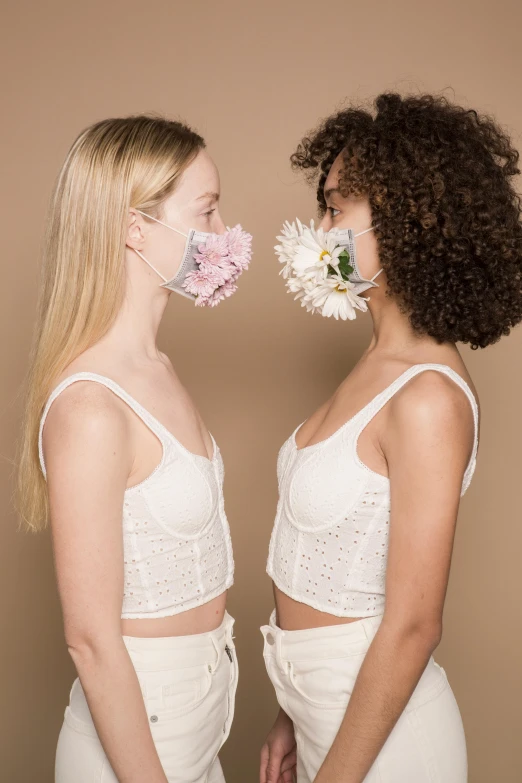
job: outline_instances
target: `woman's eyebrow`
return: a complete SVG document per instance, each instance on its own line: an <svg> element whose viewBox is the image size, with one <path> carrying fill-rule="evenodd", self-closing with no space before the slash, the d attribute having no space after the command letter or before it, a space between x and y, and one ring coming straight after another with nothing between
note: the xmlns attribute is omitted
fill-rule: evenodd
<svg viewBox="0 0 522 783"><path fill-rule="evenodd" d="M209 198L216 201L219 201L220 195L219 193L215 192L207 192L196 198L196 200L200 200L204 199Z"/></svg>
<svg viewBox="0 0 522 783"><path fill-rule="evenodd" d="M328 200L333 194L337 194L340 193L339 188L331 188L325 191L324 192L324 196L325 200Z"/></svg>

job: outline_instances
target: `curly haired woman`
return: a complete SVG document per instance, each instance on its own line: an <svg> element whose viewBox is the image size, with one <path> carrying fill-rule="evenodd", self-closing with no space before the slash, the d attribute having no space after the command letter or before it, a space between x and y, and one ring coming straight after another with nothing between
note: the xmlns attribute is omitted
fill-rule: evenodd
<svg viewBox="0 0 522 783"><path fill-rule="evenodd" d="M266 569L274 582L276 609L263 630L265 663L281 709L261 752L261 783L290 782L296 770L298 783L464 783L467 779L466 741L460 712L444 669L435 662L433 653L439 643L459 502L473 477L479 440L479 406L475 389L455 343L464 342L474 348L490 346L522 320L522 249L521 202L513 187L519 155L494 120L452 104L442 97L383 94L376 99L374 112L351 107L332 116L300 144L291 162L315 181L322 220L319 228L287 224L277 247L289 288L308 310L352 320L358 310L371 312L374 330L368 349L329 400L293 433L281 450L278 463L280 498Z"/></svg>

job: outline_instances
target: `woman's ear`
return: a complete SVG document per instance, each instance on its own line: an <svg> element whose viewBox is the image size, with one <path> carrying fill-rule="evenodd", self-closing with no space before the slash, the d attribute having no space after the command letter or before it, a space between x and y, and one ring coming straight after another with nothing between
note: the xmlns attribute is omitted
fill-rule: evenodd
<svg viewBox="0 0 522 783"><path fill-rule="evenodd" d="M136 250L142 250L145 240L145 222L140 214L134 208L129 209L128 224L126 240L126 246Z"/></svg>

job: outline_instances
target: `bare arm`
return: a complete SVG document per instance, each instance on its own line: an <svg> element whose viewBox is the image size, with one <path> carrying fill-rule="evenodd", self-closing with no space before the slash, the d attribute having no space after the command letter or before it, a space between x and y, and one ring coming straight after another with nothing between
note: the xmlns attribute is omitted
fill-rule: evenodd
<svg viewBox="0 0 522 783"><path fill-rule="evenodd" d="M76 383L60 395L51 408L44 429L44 445L51 513L51 524L57 579L63 614L66 643L77 670L99 738L120 783L167 783L153 740L137 676L122 638L120 622L123 593L122 509L126 482L133 466L126 417L108 390L94 383Z"/></svg>
<svg viewBox="0 0 522 783"><path fill-rule="evenodd" d="M471 451L473 439L472 411L466 398L454 384L443 376L428 373L416 378L391 402L385 440L381 445L388 464L391 486L391 511L386 588L386 604L383 619L361 666L350 701L337 736L315 779L315 783L362 783L369 770L408 702L441 636L443 607L447 588L462 479Z"/></svg>

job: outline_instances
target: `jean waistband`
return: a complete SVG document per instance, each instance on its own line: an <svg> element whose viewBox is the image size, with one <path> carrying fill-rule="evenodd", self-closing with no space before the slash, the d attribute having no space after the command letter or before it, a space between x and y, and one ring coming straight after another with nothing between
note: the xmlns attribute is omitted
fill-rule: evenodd
<svg viewBox="0 0 522 783"><path fill-rule="evenodd" d="M157 671L169 668L181 668L193 666L202 663L208 663L217 665L226 646L233 647L233 628L235 620L226 610L223 619L219 627L209 632L181 636L163 637L144 637L122 636L124 643L128 651L136 671Z"/></svg>
<svg viewBox="0 0 522 783"><path fill-rule="evenodd" d="M260 630L264 638L265 654L273 654L281 661L295 661L301 659L323 659L348 656L368 649L369 645L382 621L383 615L372 616L341 624L289 631L281 629L276 623L276 614L275 609L271 615L268 625L263 625Z"/></svg>

